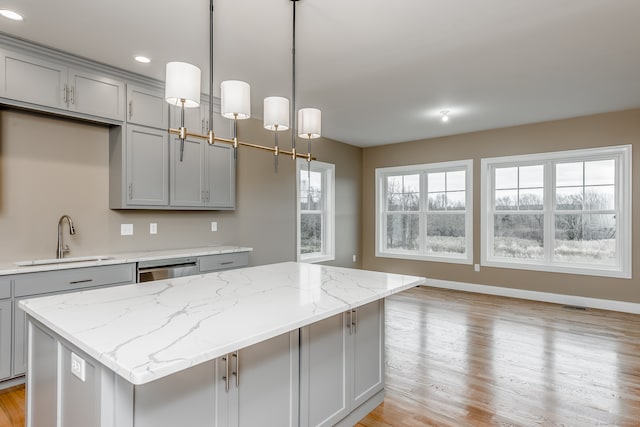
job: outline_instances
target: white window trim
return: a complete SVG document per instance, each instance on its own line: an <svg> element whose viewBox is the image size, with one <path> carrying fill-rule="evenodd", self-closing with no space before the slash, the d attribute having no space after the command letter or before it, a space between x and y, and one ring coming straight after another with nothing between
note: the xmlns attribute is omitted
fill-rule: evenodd
<svg viewBox="0 0 640 427"><path fill-rule="evenodd" d="M481 159L481 266L507 268L619 278L632 278L632 272L632 156L632 145L627 145L534 154L489 158ZM493 219L492 215L493 191L493 177L491 172L495 166L521 165L528 163L567 161L583 161L599 158L617 158L618 185L616 189L616 198L620 201L619 210L622 219L618 218L617 243L617 251L619 258L619 266L596 268L572 264L546 263L553 248L552 227L545 227L544 231L546 258L543 262L504 259L490 257L493 240ZM540 212L545 214L545 225L551 220L552 211L545 206L552 206L554 200L553 169L547 166L545 170L545 193L544 197L545 209Z"/></svg>
<svg viewBox="0 0 640 427"><path fill-rule="evenodd" d="M464 160L381 168L376 168L375 173L375 233L376 257L416 260L462 264L473 264L473 159ZM462 256L424 254L412 251L392 250L385 249L386 233L386 218L382 218L384 212L385 194L385 179L388 175L399 174L407 174L413 172L421 175L421 189L424 184L424 174L432 172L447 171L453 169L466 169L465 180L466 189L465 200L466 207L465 214L465 237L466 253ZM424 198L421 193L421 203L428 203ZM420 239L426 242L426 236L421 235ZM423 242L420 247L425 247Z"/></svg>
<svg viewBox="0 0 640 427"><path fill-rule="evenodd" d="M312 171L321 172L323 177L323 196L325 199L325 223L323 229L323 253L301 254L301 220L300 197L300 173L307 170L308 161L302 159L297 159L296 164L296 219L297 227L296 244L297 262L316 263L335 260L335 165L328 163L317 161L312 161L310 165Z"/></svg>

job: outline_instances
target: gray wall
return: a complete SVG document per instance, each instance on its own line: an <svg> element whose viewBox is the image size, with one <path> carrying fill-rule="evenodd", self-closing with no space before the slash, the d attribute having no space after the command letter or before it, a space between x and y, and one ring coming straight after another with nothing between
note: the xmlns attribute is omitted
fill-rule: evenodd
<svg viewBox="0 0 640 427"><path fill-rule="evenodd" d="M229 244L253 247L251 265L295 260L295 165L289 158L281 158L278 174L274 172L272 154L263 151L239 149L237 192L237 208L234 212L142 211L115 211L108 208L108 127L21 111L1 110L0 115L0 237L0 261L55 257L58 218L65 213L73 218L77 231L77 236L64 235L73 256L118 252ZM353 267L352 254L360 254L361 149L324 138L313 142L319 160L336 164L337 196L336 261L329 264ZM239 137L248 142L272 145L273 134L262 129L259 120L240 121ZM121 223L134 224L134 236L120 236ZM150 222L158 223L158 235L149 235ZM210 232L210 221L218 221L218 232ZM288 145L291 137L288 132L281 135L281 141Z"/></svg>
<svg viewBox="0 0 640 427"><path fill-rule="evenodd" d="M363 149L363 268L367 269L418 275L436 279L488 285L519 289L640 303L640 287L638 278L640 274L640 225L637 221L640 207L640 186L638 182L640 155L640 109L632 110L458 135ZM612 279L602 277L482 267L480 272L474 272L473 265L469 265L381 258L375 256L375 168L469 159L474 160L474 201L473 242L474 263L480 263L480 160L484 158L533 153L539 153L625 144L633 144L633 208L632 219L633 223L633 279Z"/></svg>

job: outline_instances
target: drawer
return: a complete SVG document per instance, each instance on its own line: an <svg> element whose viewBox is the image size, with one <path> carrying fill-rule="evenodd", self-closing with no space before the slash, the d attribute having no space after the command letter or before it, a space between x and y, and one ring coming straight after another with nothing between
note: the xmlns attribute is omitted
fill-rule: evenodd
<svg viewBox="0 0 640 427"><path fill-rule="evenodd" d="M17 297L62 291L73 291L91 287L130 283L135 283L135 264L121 264L115 265L59 270L45 272L31 273L13 276L15 288L15 296Z"/></svg>
<svg viewBox="0 0 640 427"><path fill-rule="evenodd" d="M198 271L202 273L214 271L244 267L248 265L249 257L249 252L239 252L237 253L221 254L215 255L203 256L198 258Z"/></svg>
<svg viewBox="0 0 640 427"><path fill-rule="evenodd" d="M10 298L11 296L11 283L10 279L0 277L0 299Z"/></svg>

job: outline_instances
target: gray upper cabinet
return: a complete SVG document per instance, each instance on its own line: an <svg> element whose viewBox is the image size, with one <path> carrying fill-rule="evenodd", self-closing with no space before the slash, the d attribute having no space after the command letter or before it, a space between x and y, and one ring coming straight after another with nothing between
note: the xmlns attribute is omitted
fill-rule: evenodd
<svg viewBox="0 0 640 427"><path fill-rule="evenodd" d="M230 145L222 144L216 144L211 146L206 143L205 150L205 159L207 167L207 181L208 185L207 194L206 206L219 209L235 209L235 167L234 150Z"/></svg>
<svg viewBox="0 0 640 427"><path fill-rule="evenodd" d="M200 108L185 108L184 113L185 117L184 124L188 131L194 133L204 134L209 129L204 129L204 124L202 118L202 114L204 107L202 103ZM181 108L176 106L169 106L170 118L170 126L175 129L179 129L181 122Z"/></svg>
<svg viewBox="0 0 640 427"><path fill-rule="evenodd" d="M168 129L168 105L164 99L164 93L163 89L145 88L137 85L127 84L127 122L130 123L162 129Z"/></svg>
<svg viewBox="0 0 640 427"><path fill-rule="evenodd" d="M169 202L169 190L168 135L166 131L159 130L133 125L127 125L126 150L126 164L127 168L126 177L127 205L168 206Z"/></svg>
<svg viewBox="0 0 640 427"><path fill-rule="evenodd" d="M124 121L125 97L124 82L106 76L76 68L71 68L63 64L51 61L44 57L31 56L3 50L1 58L2 64L0 77L2 84L1 96L10 99L40 106L64 110L112 120Z"/></svg>

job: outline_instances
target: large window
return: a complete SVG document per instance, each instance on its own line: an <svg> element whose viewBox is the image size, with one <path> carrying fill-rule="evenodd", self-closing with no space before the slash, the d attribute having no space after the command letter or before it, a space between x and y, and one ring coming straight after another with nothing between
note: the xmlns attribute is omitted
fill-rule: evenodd
<svg viewBox="0 0 640 427"><path fill-rule="evenodd" d="M494 266L619 277L631 277L631 145L593 149L486 159L482 159L482 264Z"/></svg>
<svg viewBox="0 0 640 427"><path fill-rule="evenodd" d="M462 263L472 263L472 160L376 169L376 256Z"/></svg>
<svg viewBox="0 0 640 427"><path fill-rule="evenodd" d="M334 229L335 214L334 209L335 165L313 160L309 165L306 160L298 159L297 167L298 184L297 188L298 198L297 208L298 226L298 257L300 261L309 262L317 262L335 260Z"/></svg>

